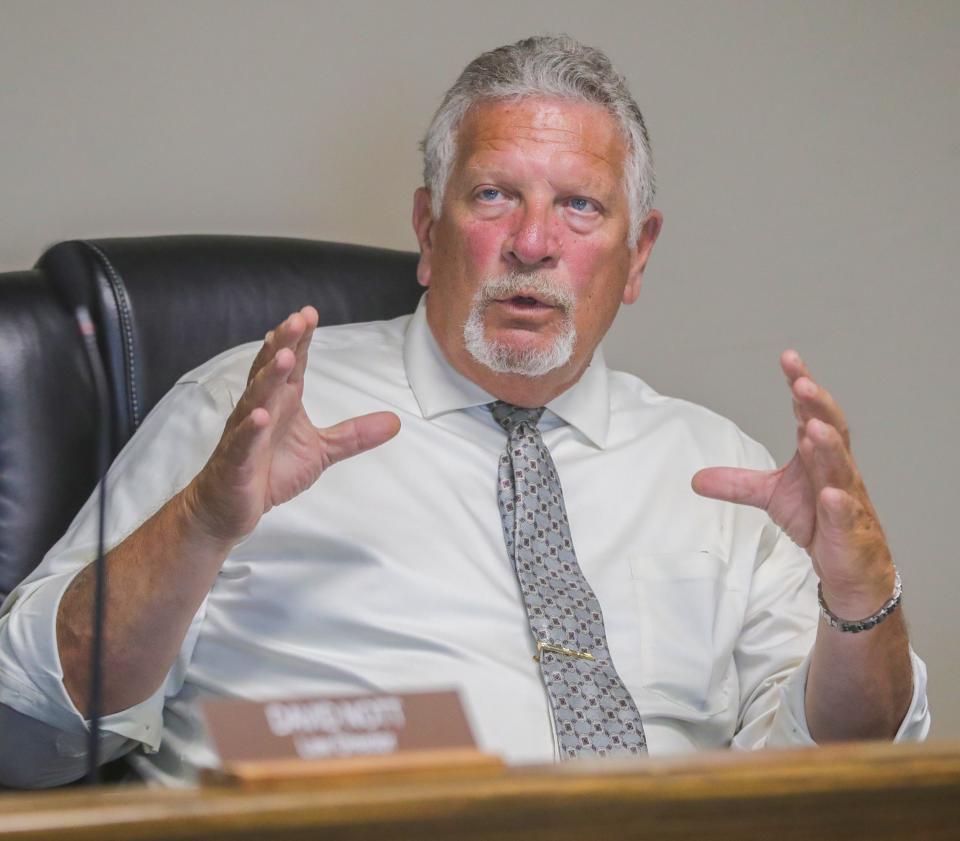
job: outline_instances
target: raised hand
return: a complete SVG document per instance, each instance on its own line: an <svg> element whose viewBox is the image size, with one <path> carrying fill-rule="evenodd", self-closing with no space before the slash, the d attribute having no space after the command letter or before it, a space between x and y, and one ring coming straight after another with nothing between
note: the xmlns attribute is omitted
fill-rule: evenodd
<svg viewBox="0 0 960 841"><path fill-rule="evenodd" d="M318 321L317 311L310 305L291 315L268 334L251 367L246 389L226 424L222 438L206 465L186 490L191 510L211 536L234 543L253 530L263 513L308 489L331 464L387 442L399 430L399 418L390 412L380 412L349 419L323 430L313 426L304 409L302 399L310 340Z"/></svg>
<svg viewBox="0 0 960 841"><path fill-rule="evenodd" d="M314 428L303 408L302 397L310 340L319 319L315 308L305 307L268 333L250 371L246 388L225 426L222 437L206 465L192 481L107 554L109 586L107 614L111 617L105 628L102 709L108 714L135 705L157 690L176 657L195 612L211 589L223 562L234 544L254 529L262 514L307 489L330 464L383 443L399 431L399 418L385 411L350 419L327 429ZM78 574L60 602L57 620L57 642L66 690L78 708L86 711L89 699L90 623L94 593L92 566Z"/></svg>
<svg viewBox="0 0 960 841"><path fill-rule="evenodd" d="M796 351L786 351L779 360L792 394L794 415L797 421L797 450L789 463L774 471L757 471L724 467L705 468L693 476L693 488L700 495L760 507L799 545L807 550L822 584L824 596L834 613L850 620L870 616L891 596L895 573L885 537L851 453L848 427L842 411L831 395L816 383Z"/></svg>

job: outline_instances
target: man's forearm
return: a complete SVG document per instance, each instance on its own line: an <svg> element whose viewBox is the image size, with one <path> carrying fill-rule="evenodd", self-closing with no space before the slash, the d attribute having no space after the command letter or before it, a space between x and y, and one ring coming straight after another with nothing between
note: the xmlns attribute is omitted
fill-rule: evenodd
<svg viewBox="0 0 960 841"><path fill-rule="evenodd" d="M185 488L107 555L107 599L104 622L102 708L103 715L123 710L149 697L159 687L175 659L192 619L209 590L232 544L214 538L204 529L192 506L192 486ZM79 710L86 716L88 706L95 576L92 564L79 573L62 598L57 619L57 641L66 690Z"/></svg>
<svg viewBox="0 0 960 841"><path fill-rule="evenodd" d="M288 501L312 485L329 465L384 443L396 434L400 425L396 414L380 412L349 419L321 431L312 425L301 402L311 336L320 316L308 305L271 330L252 365L245 390L236 403L210 460L188 485L107 556L108 595L105 622L102 712L109 715L147 699L160 685L175 660L191 622L233 545L254 529L265 511ZM66 690L78 708L85 713L88 705L95 575L89 566L79 574L62 598L57 621L57 640Z"/></svg>
<svg viewBox="0 0 960 841"><path fill-rule="evenodd" d="M821 618L807 679L805 706L808 729L812 738L819 743L856 739L893 739L911 703L913 683L906 627L902 611L898 609L881 624L861 633L845 633L831 627Z"/></svg>

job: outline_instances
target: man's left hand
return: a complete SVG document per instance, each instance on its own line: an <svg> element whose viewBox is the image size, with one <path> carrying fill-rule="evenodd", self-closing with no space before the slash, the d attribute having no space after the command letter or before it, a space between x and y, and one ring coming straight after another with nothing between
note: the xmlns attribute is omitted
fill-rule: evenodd
<svg viewBox="0 0 960 841"><path fill-rule="evenodd" d="M794 414L797 420L797 450L789 463L771 472L722 467L701 469L693 478L692 487L700 495L763 508L794 542L808 551L822 586L825 600L834 614L853 621L872 615L889 599L894 587L894 568L886 539L851 452L849 433L844 414L831 395L815 382L798 353L788 349L779 360L792 394Z"/></svg>

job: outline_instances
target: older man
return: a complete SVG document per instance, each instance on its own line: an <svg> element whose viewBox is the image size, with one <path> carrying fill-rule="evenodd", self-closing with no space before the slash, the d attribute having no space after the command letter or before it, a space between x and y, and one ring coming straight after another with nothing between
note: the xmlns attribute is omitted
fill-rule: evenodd
<svg viewBox="0 0 960 841"><path fill-rule="evenodd" d="M732 424L696 406L660 396L637 378L606 369L599 345L621 303L633 304L663 219L651 206L653 179L646 129L637 106L603 54L565 38L534 38L484 54L469 65L437 111L425 141L425 186L415 194L413 222L421 252L418 277L428 291L412 318L316 331L317 312L306 306L268 334L262 347L231 350L183 378L143 425L112 471L110 579L102 735L106 757L138 747L136 762L153 779L179 783L213 760L198 723L196 701L205 694L255 698L446 685L461 688L482 746L520 762L595 753L662 753L728 745L755 747L858 737L920 738L928 729L923 667L908 648L896 569L852 458L843 413L792 351L781 358L798 424L798 452L781 470ZM12 595L0 620L0 673L7 739L28 743L30 755L3 773L19 784L50 784L82 773L90 636L92 514L90 505L34 575ZM333 464L394 439L380 450L322 475ZM817 578L824 612L817 625Z"/></svg>

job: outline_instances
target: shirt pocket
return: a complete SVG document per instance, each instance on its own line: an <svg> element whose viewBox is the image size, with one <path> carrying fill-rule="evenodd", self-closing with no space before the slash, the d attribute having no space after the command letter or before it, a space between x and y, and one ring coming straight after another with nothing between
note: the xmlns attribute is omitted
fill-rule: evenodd
<svg viewBox="0 0 960 841"><path fill-rule="evenodd" d="M717 555L704 550L676 553L637 556L630 559L632 583L639 610L641 685L648 697L644 705L650 711L693 721L721 713L728 706L729 690L725 676L723 645L719 638L718 625L722 603L726 594L726 563Z"/></svg>

